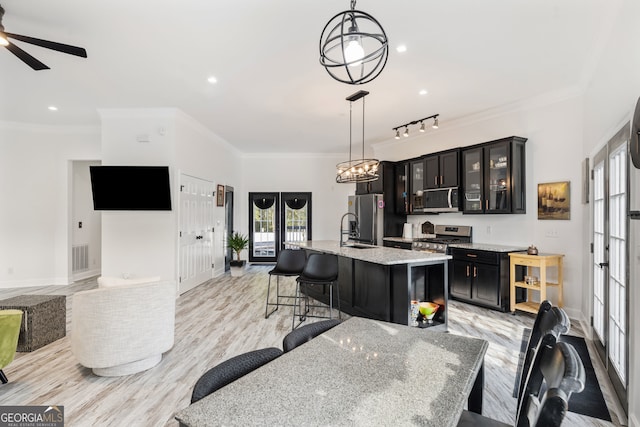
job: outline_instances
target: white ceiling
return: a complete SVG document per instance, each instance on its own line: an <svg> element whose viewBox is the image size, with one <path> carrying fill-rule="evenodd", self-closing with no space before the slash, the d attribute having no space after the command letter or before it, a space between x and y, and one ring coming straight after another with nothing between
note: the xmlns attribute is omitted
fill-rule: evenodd
<svg viewBox="0 0 640 427"><path fill-rule="evenodd" d="M244 152L344 153L349 147L349 104L344 98L362 88L371 92L366 98L366 146L393 138L391 128L439 112L440 125L507 104L585 84L610 29L611 12L622 0L359 0L356 8L374 16L383 25L391 44L388 64L376 81L360 87L334 81L318 63L319 36L330 17L349 8L349 0L134 0L87 1L83 0L0 0L6 11L3 23L6 31L84 47L89 54L86 60L20 42L16 44L52 68L35 72L8 51L0 48L0 121L77 126L100 126L97 108L172 107L180 109ZM361 104L354 104L354 117L361 117ZM356 129L353 142L361 143L361 128ZM405 43L408 50L400 55L394 48ZM212 86L207 80L212 74L219 82ZM47 111L49 104L58 106L58 112ZM420 89L428 89L428 96L417 95Z"/></svg>

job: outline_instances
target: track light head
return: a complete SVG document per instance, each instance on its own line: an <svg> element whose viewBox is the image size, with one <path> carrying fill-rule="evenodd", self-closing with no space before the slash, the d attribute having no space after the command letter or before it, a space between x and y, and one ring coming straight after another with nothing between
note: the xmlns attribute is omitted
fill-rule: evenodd
<svg viewBox="0 0 640 427"><path fill-rule="evenodd" d="M430 119L434 119L432 127L437 130L438 126L438 118L439 114L434 114L429 116L406 123L392 128L395 132L395 139L400 139L400 134L399 129L404 127L404 130L402 134L405 138L409 136L409 126L420 124L419 132L423 133L426 132L425 121Z"/></svg>

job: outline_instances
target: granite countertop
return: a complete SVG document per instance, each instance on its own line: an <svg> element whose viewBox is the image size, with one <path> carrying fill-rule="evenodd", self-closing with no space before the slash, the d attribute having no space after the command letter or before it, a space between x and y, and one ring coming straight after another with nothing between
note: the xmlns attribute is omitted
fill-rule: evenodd
<svg viewBox="0 0 640 427"><path fill-rule="evenodd" d="M447 246L451 248L455 248L479 250L504 253L505 252L513 252L526 251L528 247L502 245L487 243L454 243Z"/></svg>
<svg viewBox="0 0 640 427"><path fill-rule="evenodd" d="M196 427L212 425L280 425L285 426L318 425L346 426L361 425L397 425L456 426L488 347L488 341L356 317L352 317L321 335L287 353L195 403L177 413L175 418L187 426Z"/></svg>
<svg viewBox="0 0 640 427"><path fill-rule="evenodd" d="M297 246L301 248L342 256L362 261L385 265L432 263L441 263L453 258L449 255L438 253L431 253L378 246L357 244L366 248L362 249L345 246L341 247L338 241L328 240L314 240L303 242L285 242L290 246Z"/></svg>

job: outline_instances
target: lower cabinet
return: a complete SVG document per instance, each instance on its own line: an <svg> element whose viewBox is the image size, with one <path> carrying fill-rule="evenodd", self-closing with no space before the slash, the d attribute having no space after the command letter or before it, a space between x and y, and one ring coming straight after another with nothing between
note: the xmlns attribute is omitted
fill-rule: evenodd
<svg viewBox="0 0 640 427"><path fill-rule="evenodd" d="M453 258L451 262L449 289L450 297L481 306L508 312L510 287L509 274L509 258L507 253L468 249L452 248L450 253Z"/></svg>
<svg viewBox="0 0 640 427"><path fill-rule="evenodd" d="M406 264L384 265L338 256L339 268L338 281L341 311L350 315L407 325L409 321L410 301L414 299L439 303L441 307L434 319L433 327L443 325L445 332L447 327L447 295L444 277L444 264L408 268ZM322 286L307 286L307 295L325 304L329 303L329 289ZM334 306L337 307L337 293L333 290ZM307 249L308 253L315 252Z"/></svg>

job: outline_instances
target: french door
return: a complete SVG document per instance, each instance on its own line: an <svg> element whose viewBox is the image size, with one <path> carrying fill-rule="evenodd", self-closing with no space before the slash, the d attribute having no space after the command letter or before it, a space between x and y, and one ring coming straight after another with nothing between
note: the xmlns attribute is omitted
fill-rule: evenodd
<svg viewBox="0 0 640 427"><path fill-rule="evenodd" d="M628 278L628 202L627 198L628 180L628 156L629 124L617 133L595 157L592 175L593 183L593 228L592 232L593 250L593 326L594 342L617 394L624 407L627 406L628 364L628 305L629 301Z"/></svg>
<svg viewBox="0 0 640 427"><path fill-rule="evenodd" d="M182 174L180 178L180 222L179 239L180 243L179 252L179 290L181 294L213 277L214 235L213 237L214 223L214 186L212 182Z"/></svg>
<svg viewBox="0 0 640 427"><path fill-rule="evenodd" d="M286 192L251 192L249 196L249 262L275 262L280 251L286 242L311 240L311 193L307 192L290 193Z"/></svg>

